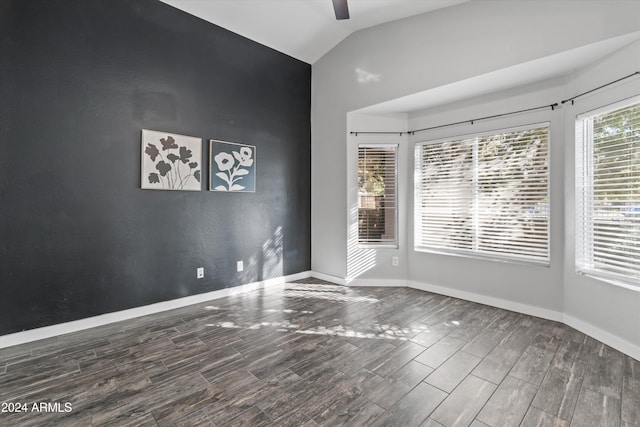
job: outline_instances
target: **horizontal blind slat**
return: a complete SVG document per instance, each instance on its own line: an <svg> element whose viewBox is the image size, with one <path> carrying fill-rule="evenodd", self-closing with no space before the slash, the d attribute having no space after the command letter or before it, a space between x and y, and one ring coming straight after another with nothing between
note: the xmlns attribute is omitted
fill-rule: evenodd
<svg viewBox="0 0 640 427"><path fill-rule="evenodd" d="M396 232L397 186L397 146L379 146L362 144L358 148L358 244L395 244L397 240Z"/></svg>
<svg viewBox="0 0 640 427"><path fill-rule="evenodd" d="M640 96L609 109L603 108L596 113L583 115L576 122L576 228L576 269L607 278L613 277L640 286Z"/></svg>
<svg viewBox="0 0 640 427"><path fill-rule="evenodd" d="M463 242L471 252L485 255L489 254L524 259L548 261L548 126L504 132L480 137L420 144L416 148L415 246L419 248L457 251Z"/></svg>

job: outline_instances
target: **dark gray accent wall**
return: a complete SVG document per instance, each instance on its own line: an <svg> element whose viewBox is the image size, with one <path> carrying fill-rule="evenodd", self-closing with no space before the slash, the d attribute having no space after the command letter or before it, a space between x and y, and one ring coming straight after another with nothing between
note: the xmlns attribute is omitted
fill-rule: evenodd
<svg viewBox="0 0 640 427"><path fill-rule="evenodd" d="M0 0L0 335L207 292L310 269L310 110L311 66L154 0ZM208 159L208 138L251 144L257 147L256 192L228 194L207 191L209 167L203 167L202 192L140 190L140 146L141 128L202 137L204 160ZM205 267L205 279L196 279L196 267ZM237 260L244 260L245 272L236 274Z"/></svg>

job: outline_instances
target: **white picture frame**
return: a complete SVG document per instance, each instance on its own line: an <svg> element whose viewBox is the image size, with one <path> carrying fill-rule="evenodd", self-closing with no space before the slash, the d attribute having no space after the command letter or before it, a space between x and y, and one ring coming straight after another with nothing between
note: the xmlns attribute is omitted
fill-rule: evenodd
<svg viewBox="0 0 640 427"><path fill-rule="evenodd" d="M155 190L202 191L202 139L189 136L143 129L141 139L141 188Z"/></svg>

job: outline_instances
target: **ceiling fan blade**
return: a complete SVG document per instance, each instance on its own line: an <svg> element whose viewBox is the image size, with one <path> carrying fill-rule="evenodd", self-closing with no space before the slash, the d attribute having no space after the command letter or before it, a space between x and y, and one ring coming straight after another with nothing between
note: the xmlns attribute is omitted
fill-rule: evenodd
<svg viewBox="0 0 640 427"><path fill-rule="evenodd" d="M336 18L338 20L343 20L348 19L350 18L347 0L332 0Z"/></svg>

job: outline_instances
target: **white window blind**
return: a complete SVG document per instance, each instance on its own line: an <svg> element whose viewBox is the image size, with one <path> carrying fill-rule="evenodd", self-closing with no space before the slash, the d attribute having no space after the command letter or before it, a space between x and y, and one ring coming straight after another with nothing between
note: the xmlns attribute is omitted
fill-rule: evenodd
<svg viewBox="0 0 640 427"><path fill-rule="evenodd" d="M549 206L548 125L537 125L532 127L509 129L494 133L451 140L421 143L416 146L415 163L415 249L450 253L463 253L481 256L515 259L547 264L549 260Z"/></svg>
<svg viewBox="0 0 640 427"><path fill-rule="evenodd" d="M358 242L362 245L386 245L393 246L397 245L397 145L389 145L358 145Z"/></svg>
<svg viewBox="0 0 640 427"><path fill-rule="evenodd" d="M577 271L633 284L640 285L640 96L578 117L576 124L576 265Z"/></svg>

